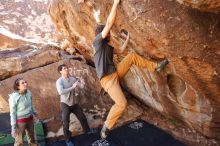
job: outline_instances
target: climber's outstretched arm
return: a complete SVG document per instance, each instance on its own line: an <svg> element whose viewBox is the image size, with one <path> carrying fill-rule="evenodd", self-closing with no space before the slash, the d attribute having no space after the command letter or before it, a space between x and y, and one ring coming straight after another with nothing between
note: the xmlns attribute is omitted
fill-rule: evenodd
<svg viewBox="0 0 220 146"><path fill-rule="evenodd" d="M130 35L128 31L126 39L123 45L122 44L122 48L121 46L118 50L114 49L114 53L116 54L120 54L123 53L126 48L129 41Z"/></svg>
<svg viewBox="0 0 220 146"><path fill-rule="evenodd" d="M105 26L102 32L102 38L106 38L112 27L114 23L116 15L117 7L120 1L121 0L114 0L114 4L113 5L110 13L107 19L106 25Z"/></svg>

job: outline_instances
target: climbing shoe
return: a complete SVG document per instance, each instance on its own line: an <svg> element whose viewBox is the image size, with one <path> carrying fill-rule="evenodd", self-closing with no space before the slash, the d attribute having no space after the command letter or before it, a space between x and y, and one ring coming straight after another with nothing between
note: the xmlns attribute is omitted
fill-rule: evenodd
<svg viewBox="0 0 220 146"><path fill-rule="evenodd" d="M164 69L169 62L167 59L166 59L162 60L162 61L157 63L156 71L159 72Z"/></svg>
<svg viewBox="0 0 220 146"><path fill-rule="evenodd" d="M103 126L100 133L102 139L106 139L110 132L110 131L104 124Z"/></svg>

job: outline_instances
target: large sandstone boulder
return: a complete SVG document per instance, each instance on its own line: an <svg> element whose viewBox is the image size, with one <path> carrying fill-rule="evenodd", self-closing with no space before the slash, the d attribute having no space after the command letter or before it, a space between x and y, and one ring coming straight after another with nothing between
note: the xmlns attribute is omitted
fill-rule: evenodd
<svg viewBox="0 0 220 146"><path fill-rule="evenodd" d="M29 43L25 41L20 39L14 39L9 37L2 34L0 34L0 40L1 40L0 44L0 48L11 48L20 46L26 44L27 44Z"/></svg>
<svg viewBox="0 0 220 146"><path fill-rule="evenodd" d="M0 80L2 80L8 77L24 72L28 70L33 69L38 67L47 65L58 61L61 59L60 50L58 47L47 45L49 46L40 47L28 45L27 46L17 47L19 48L6 49L0 50L0 67L1 65L0 72Z"/></svg>
<svg viewBox="0 0 220 146"><path fill-rule="evenodd" d="M220 1L218 0L177 0L179 3L184 4L191 7L198 9L202 11L210 12L219 13L220 11Z"/></svg>
<svg viewBox="0 0 220 146"><path fill-rule="evenodd" d="M131 38L128 47L128 51L134 51L146 57L157 58L158 53L166 55L170 62L167 68L159 74L155 73L151 73L146 70L135 67L134 66L125 78L124 85L128 90L131 93L148 105L167 115L181 119L187 123L191 127L210 137L220 138L220 124L219 126L220 119L218 111L220 110L220 65L220 26L219 15L208 13L203 13L186 6L182 5L175 1L163 0L144 1L130 0L122 0L118 10L116 21L112 31L113 40L113 46L117 48L125 41L119 36L122 29L128 30L131 34ZM92 42L94 38L94 29L97 23L105 23L113 2L108 0L87 0L83 1L59 0L52 0L50 5L48 11L57 29L65 35L70 43L76 48L80 49L84 54L88 55L87 59L92 60L93 56ZM116 60L121 61L121 55Z"/></svg>

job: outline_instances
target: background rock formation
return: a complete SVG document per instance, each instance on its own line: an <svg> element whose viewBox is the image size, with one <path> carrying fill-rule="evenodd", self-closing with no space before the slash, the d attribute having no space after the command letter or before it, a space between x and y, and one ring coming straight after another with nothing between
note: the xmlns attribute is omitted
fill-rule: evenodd
<svg viewBox="0 0 220 146"><path fill-rule="evenodd" d="M20 39L14 39L10 37L0 34L0 38L1 40L0 44L1 48L11 48L20 46L26 44L27 44L29 43L25 41Z"/></svg>
<svg viewBox="0 0 220 146"><path fill-rule="evenodd" d="M128 48L128 52L136 52L148 58L152 58L156 59L159 52L165 54L170 61L168 68L160 74L155 73L151 73L144 69L133 67L124 79L124 87L131 93L146 104L156 109L162 113L169 116L178 118L184 121L191 127L199 131L205 135L211 137L219 138L220 124L220 119L218 111L220 110L220 30L220 15L209 13L205 13L180 4L176 1L162 0L147 1L127 0L123 0L120 4L115 24L113 28L112 34L114 42L113 46L117 48L125 40L120 37L120 29L127 29L131 34L131 39ZM104 0L86 0L82 2L67 0L53 0L50 5L48 11L57 29L65 35L73 46L81 50L88 60L92 60L93 52L92 45L92 41L94 37L94 29L97 23L105 23L107 17L112 5L112 1ZM120 61L123 56L116 56L116 62Z"/></svg>
<svg viewBox="0 0 220 146"><path fill-rule="evenodd" d="M50 45L39 48L35 46L25 46L14 49L5 49L0 51L0 67L1 65L0 72L0 80L7 78L12 76L29 70L32 69L50 64L56 62L61 59L61 55L59 53L60 49L54 46L48 46Z"/></svg>
<svg viewBox="0 0 220 146"><path fill-rule="evenodd" d="M219 13L220 11L220 1L218 0L177 0L180 4L184 4L194 8L196 8L202 11L210 12Z"/></svg>
<svg viewBox="0 0 220 146"><path fill-rule="evenodd" d="M1 0L0 3L0 36L1 40L0 44L0 48L14 48L18 47L22 44L41 43L51 43L55 42L60 39L61 39L58 33L56 33L53 25L47 13L47 9L49 2L48 0L9 0L11 1L5 0Z"/></svg>

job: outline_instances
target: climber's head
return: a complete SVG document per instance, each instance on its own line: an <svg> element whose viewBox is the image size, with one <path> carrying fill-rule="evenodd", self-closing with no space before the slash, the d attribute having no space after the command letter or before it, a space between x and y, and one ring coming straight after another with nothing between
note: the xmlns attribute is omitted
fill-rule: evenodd
<svg viewBox="0 0 220 146"><path fill-rule="evenodd" d="M98 24L95 30L95 34L96 36L102 32L105 26L106 25L100 24ZM109 42L110 39L110 31L108 35L106 38Z"/></svg>
<svg viewBox="0 0 220 146"><path fill-rule="evenodd" d="M106 25L101 24L99 24L96 26L95 33L96 37L98 34L102 32L105 26Z"/></svg>

